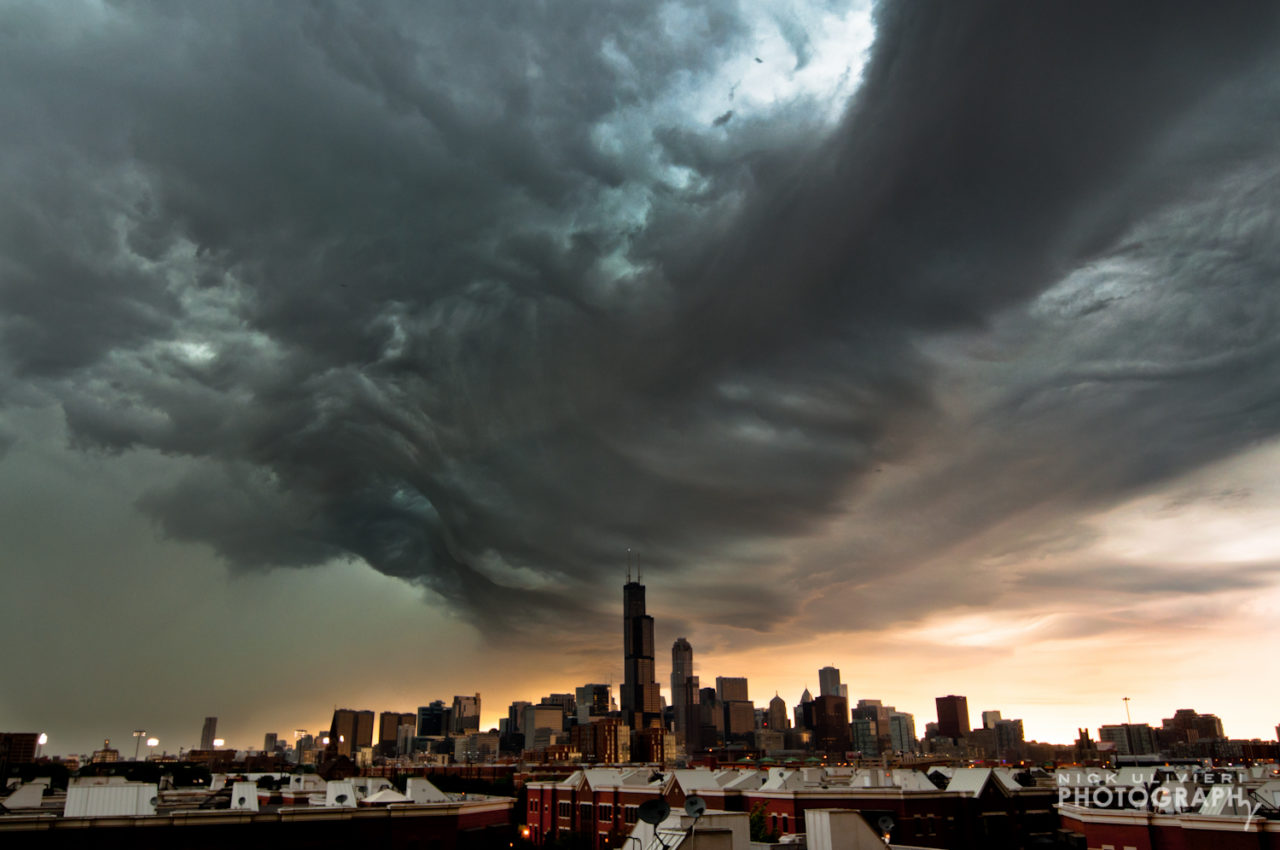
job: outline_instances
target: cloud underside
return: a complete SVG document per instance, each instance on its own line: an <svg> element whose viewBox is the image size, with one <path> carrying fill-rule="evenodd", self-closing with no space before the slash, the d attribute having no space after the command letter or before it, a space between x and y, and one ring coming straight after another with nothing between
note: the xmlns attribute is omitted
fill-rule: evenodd
<svg viewBox="0 0 1280 850"><path fill-rule="evenodd" d="M546 623L592 625L612 603L628 547L638 552L652 584L703 589L682 613L725 624L824 621L826 605L868 603L887 621L964 601L964 564L992 563L1000 548L1053 546L1054 529L1277 434L1277 291L1276 10L1022 4L881 5L860 88L831 126L816 95L796 95L752 112L699 88L753 50L753 29L735 4L580 4L476 10L335 6L88 7L69 25L67 7L17 6L0 34L0 113L23 117L4 123L0 231L0 404L56 400L77 448L173 455L182 471L138 503L173 538L210 544L234 569L302 568L350 557L429 589L493 632ZM1149 563L1099 583L1114 594L1203 592L1203 585ZM800 17L776 21L799 70L813 62L813 42ZM1033 572L1022 584L1048 593L1062 586ZM843 594L814 602L808 588L829 584ZM1271 579L1265 563L1231 588Z"/></svg>

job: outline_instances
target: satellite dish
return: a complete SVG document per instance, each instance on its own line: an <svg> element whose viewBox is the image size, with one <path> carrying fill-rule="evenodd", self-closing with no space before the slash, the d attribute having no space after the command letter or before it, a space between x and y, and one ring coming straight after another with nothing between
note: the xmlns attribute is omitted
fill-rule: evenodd
<svg viewBox="0 0 1280 850"><path fill-rule="evenodd" d="M886 814L879 817L877 824L882 833L889 833L896 825L894 818L891 816Z"/></svg>
<svg viewBox="0 0 1280 850"><path fill-rule="evenodd" d="M696 819L701 817L705 812L707 807L705 801L700 797L695 795L687 798L684 807L687 815Z"/></svg>
<svg viewBox="0 0 1280 850"><path fill-rule="evenodd" d="M340 804L345 803L348 798L346 794L337 794L334 798L336 802Z"/></svg>
<svg viewBox="0 0 1280 850"><path fill-rule="evenodd" d="M237 801L238 806L244 806L246 803L246 797L240 796Z"/></svg>
<svg viewBox="0 0 1280 850"><path fill-rule="evenodd" d="M670 804L664 799L658 798L646 802L639 806L637 813L640 820L655 826L663 822L670 815Z"/></svg>

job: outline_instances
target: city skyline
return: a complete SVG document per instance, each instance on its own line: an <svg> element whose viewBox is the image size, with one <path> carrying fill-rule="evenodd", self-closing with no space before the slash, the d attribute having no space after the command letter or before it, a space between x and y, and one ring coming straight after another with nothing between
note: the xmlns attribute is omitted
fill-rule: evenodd
<svg viewBox="0 0 1280 850"><path fill-rule="evenodd" d="M500 3L487 12L441 4L145 4L12 0L0 7L0 640L7 650L0 728L47 732L84 750L146 727L167 747L215 715L229 743L326 724L333 705L399 710L479 691L485 724L515 699L624 678L616 590L628 566L644 573L657 669L644 678L670 699L666 647L686 636L702 684L745 675L757 705L819 689L818 669L839 666L851 703L870 697L925 719L939 694L1024 719L1027 738L1069 742L1077 726L1124 722L1124 699L1148 722L1188 706L1217 713L1232 736L1271 738L1280 683L1258 671L1258 649L1280 640L1280 346L1280 113L1280 8L981 2L937 5L800 0L773 8L728 1Z"/></svg>
<svg viewBox="0 0 1280 850"><path fill-rule="evenodd" d="M351 756L355 752L352 748L358 737L355 732L358 715L365 715L361 728L363 739L372 739L375 717L384 718L388 715L397 715L411 718L418 714L417 726L421 724L421 708L410 710L365 707L360 709L340 708L335 705L331 724L321 724L306 728L294 727L292 738L308 733L318 740L323 736L332 736L332 750L339 755ZM951 694L934 698L936 723L927 720L927 715L913 711L905 713L907 717L920 716L920 731L923 737L924 725L935 725L939 734L945 738L965 737L971 727L979 729L996 725L1001 721L1002 710L997 708L968 708L967 696ZM639 637L644 633L650 636L648 641L623 642L624 668L631 663L632 653L639 650L641 645L646 645L652 655L652 633L654 618L644 613L645 587L632 579L629 571L624 587L623 606L624 634ZM741 677L716 675L714 691L723 699L745 699L763 704L756 709L772 714L774 700L783 699L782 717L787 717L787 708L794 708L802 703L801 696L793 703L789 702L776 691L772 700L761 700L750 692L750 677ZM874 706L883 705L882 698L860 697L848 698L848 683L842 683L840 668L828 664L817 671L818 680L822 683L818 697L839 696L839 705L846 716L852 708L862 709L864 699ZM453 695L452 700L452 718L446 733L465 731L469 724L458 711L469 711L468 706L474 709L483 697L478 692L473 695ZM203 721L199 748L205 750L212 748L218 724L218 716L206 716ZM685 637L679 637L673 643L673 670L688 663L677 660L683 655L692 661L692 647ZM523 695L530 699L512 702L509 709L490 709L491 714L503 721L509 716L507 712L518 705L527 707L537 705L531 701L538 696L531 693ZM1105 738L1105 728L1119 729L1122 723L1077 723L1076 730L1097 730L1099 739ZM625 726L639 728L640 719L631 717L632 710L624 704L618 714ZM1154 722L1132 719L1129 709L1130 697L1124 697L1125 723L1137 726L1156 726ZM480 713L478 727L471 725L471 731L499 731L500 721L486 726L485 715ZM256 750L254 746L239 747L236 742L217 738L218 748ZM1211 712L1206 714L1217 722L1217 734L1236 739L1241 737L1224 731L1222 722ZM263 733L267 739L278 739L282 745L291 746L291 740L269 731ZM1176 719L1181 715L1189 714L1195 717L1195 710L1183 707L1169 713ZM1018 727L1018 739L1022 741L1024 730L1023 720L1019 718L1013 721ZM1068 740L1042 740L1038 742L1062 745L1068 744ZM895 706L885 710L897 717L902 713ZM731 687L735 690L734 696L726 696L722 690ZM638 620L645 621L649 625L642 629L633 624ZM670 709L672 704L665 694L662 698L664 706ZM670 728L675 732L679 727L672 711L673 723ZM135 730L134 737L151 734L143 730ZM802 696L809 696L810 690L806 684ZM570 687L567 695L571 696L576 687ZM1033 736L1026 736L1026 741L1038 740ZM1280 724L1275 731L1280 736ZM612 690L614 683L605 685ZM168 748L161 748L162 753L168 752ZM380 728L379 737L386 731ZM784 726L791 726L789 718ZM439 704L444 704L444 699L438 699ZM179 751L185 746L178 744ZM104 745L111 739L107 736ZM148 743L150 749L156 746Z"/></svg>
<svg viewBox="0 0 1280 850"><path fill-rule="evenodd" d="M277 728L237 733L241 739L232 738L224 739L220 749L247 751L261 751L263 738L275 733L281 746L292 747L295 732L305 732L312 735L319 735L329 730L329 720L305 727ZM1085 729L1096 739L1100 729L1105 726L1121 726L1129 722L1120 708L1121 717L1102 720L1082 717L1070 736L1059 739L1040 737L1028 733L1025 740L1064 746L1074 743L1079 729ZM45 755L88 754L101 746L104 738L110 740L114 748L131 754L132 737L126 732L120 736L108 734L90 742L90 746L58 749L56 739L51 738L50 743L42 747ZM1163 720L1189 708L1195 710L1210 709L1202 713L1217 715L1208 699L1193 698L1175 708L1154 710L1132 720L1134 726L1148 725L1158 729ZM170 746L165 746L166 740L142 753L142 757L195 749L200 737L199 733L188 735L190 743L179 733L169 737ZM936 722L936 711L928 708L914 711L904 704L892 706L896 712L909 714L914 718L918 737L924 737L925 724ZM402 711L413 713L418 707L386 706L368 701L352 704L343 711L370 711L377 715ZM488 715L483 715L479 732L497 731L499 725L498 721L506 718L509 704L503 704L500 710L492 710L492 723L487 722ZM1275 741L1276 729L1271 730L1273 734L1250 735L1239 733L1224 721L1223 726L1226 737L1235 740L1259 739L1265 741ZM1005 706L1000 708L970 709L970 723L975 728L981 728L980 713L1017 713L1016 707ZM749 694L757 709L767 708L772 697L757 693L753 685ZM148 736L156 734L155 728L173 730L185 725L166 720L161 726L147 729ZM796 694L794 700L782 694L776 694L784 699L788 715L799 703L800 694ZM547 694L530 692L522 696L527 699L536 699ZM896 700L891 694L872 699ZM449 700L442 692L432 698Z"/></svg>

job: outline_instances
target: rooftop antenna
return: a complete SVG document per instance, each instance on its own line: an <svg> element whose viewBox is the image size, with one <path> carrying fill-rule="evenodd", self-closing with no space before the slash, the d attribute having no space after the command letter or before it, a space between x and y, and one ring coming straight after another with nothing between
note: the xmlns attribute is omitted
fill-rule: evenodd
<svg viewBox="0 0 1280 850"><path fill-rule="evenodd" d="M627 553L627 584L631 583L631 569L632 551L629 546L626 551Z"/></svg>
<svg viewBox="0 0 1280 850"><path fill-rule="evenodd" d="M1131 717L1129 707L1130 698L1126 696L1122 698L1125 705L1126 713L1126 718L1129 725L1132 725Z"/></svg>

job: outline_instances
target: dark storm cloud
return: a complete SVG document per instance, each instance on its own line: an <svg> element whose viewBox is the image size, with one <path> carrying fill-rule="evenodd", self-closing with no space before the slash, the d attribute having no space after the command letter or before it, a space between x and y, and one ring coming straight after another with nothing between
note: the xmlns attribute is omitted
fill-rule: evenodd
<svg viewBox="0 0 1280 850"><path fill-rule="evenodd" d="M1271 54L1276 27L1272 11L1169 6L883 5L863 90L830 136L805 101L713 126L662 113L750 43L735 4L652 5L591 3L457 7L223 4L207 6L14 7L0 33L4 205L0 206L0 346L17 383L38 384L61 400L76 444L114 451L148 448L197 460L193 473L139 503L175 538L208 542L235 567L298 566L351 555L440 593L478 621L592 616L586 591L615 584L629 546L663 575L729 561L744 589L772 581L746 550L822 530L884 461L910 461L934 425L940 365L920 348L928 335L982 328L1118 246L1142 221L1238 164L1270 151L1266 132L1190 131ZM1213 364L1223 344L1218 323L1193 336L1208 361L1164 375L1076 347L1071 323L1107 323L1118 309L1154 310L1133 320L1175 334L1188 317L1149 294L1108 301L1085 292L1052 325L1083 371L1024 369L985 427L1016 439L979 445L938 476L937 499L993 472L993 462L1037 470L1026 448L1052 438L1087 459L1098 430L1135 413L1156 428L1188 393L1217 389L1221 412L1254 405L1252 424L1219 434L1221 421L1190 422L1084 484L1060 482L1086 500L1136 486L1275 431L1274 406L1258 396L1268 358L1222 361L1249 381L1221 388ZM1202 273L1187 269L1171 225L1129 248L1178 267L1180 286L1239 287L1214 305L1259 292L1253 257L1233 276L1206 257ZM997 487L999 498L942 507L955 532L920 535L927 551L1024 506L1027 492ZM724 622L759 605L746 589L711 614ZM1138 381L1138 392L1111 398L1090 388ZM790 591L769 599L783 616L801 605ZM788 35L803 66L808 36ZM1252 335L1265 334L1266 316L1251 316Z"/></svg>
<svg viewBox="0 0 1280 850"><path fill-rule="evenodd" d="M1015 583L1019 588L1037 592L1082 589L1112 597L1124 595L1152 598L1163 596L1197 595L1263 588L1273 585L1280 568L1273 564L1224 565L1209 564L1180 568L1166 568L1129 564L1105 564L1088 567L1073 567L1069 572L1033 573L1016 577Z"/></svg>
<svg viewBox="0 0 1280 850"><path fill-rule="evenodd" d="M873 575L889 566L912 567L951 551L951 568L973 576L985 563L1003 570L1043 557L1083 556L1101 532L1079 518L1155 487L1177 475L1258 444L1280 432L1280 398L1272 380L1280 365L1273 329L1280 316L1280 295L1273 286L1280 263L1274 199L1280 196L1280 174L1248 164L1214 180L1212 191L1172 204L1119 240L1102 259L1087 265L1025 309L1020 308L998 319L994 330L978 337L982 353L951 372L953 394L989 399L974 417L941 421L926 442L948 446L948 455L858 506L866 518L844 558L857 576ZM1226 511L1248 502L1249 492L1233 486L1206 490L1202 485L1164 500L1165 512L1203 503ZM1228 566L1206 566L1204 581L1230 588L1238 577ZM984 588L955 588L955 600L991 601ZM1168 589L1177 592L1184 581L1169 573ZM1154 595L1164 572L1149 574ZM968 347L962 344L943 349L954 356Z"/></svg>

